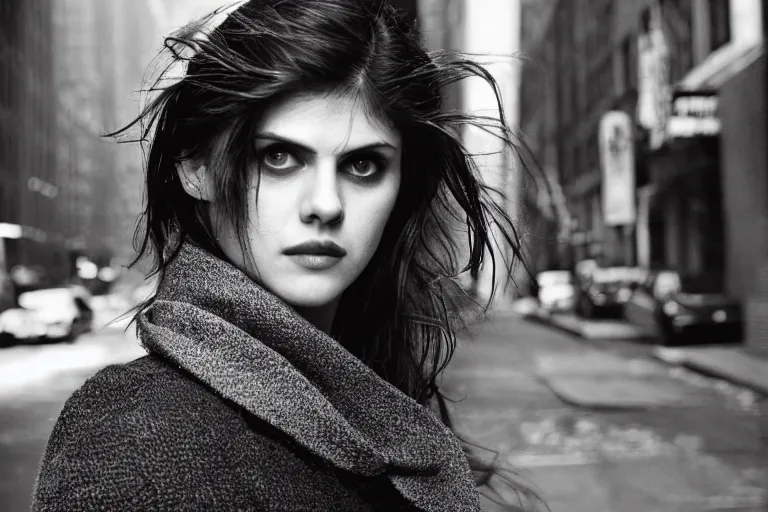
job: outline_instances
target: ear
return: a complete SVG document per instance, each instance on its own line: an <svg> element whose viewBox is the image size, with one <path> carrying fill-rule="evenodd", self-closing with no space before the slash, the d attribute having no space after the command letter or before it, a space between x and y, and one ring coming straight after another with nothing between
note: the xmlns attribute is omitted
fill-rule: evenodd
<svg viewBox="0 0 768 512"><path fill-rule="evenodd" d="M176 169L183 188L188 195L198 200L207 201L213 200L213 190L212 177L206 165L190 160L184 160L176 164Z"/></svg>

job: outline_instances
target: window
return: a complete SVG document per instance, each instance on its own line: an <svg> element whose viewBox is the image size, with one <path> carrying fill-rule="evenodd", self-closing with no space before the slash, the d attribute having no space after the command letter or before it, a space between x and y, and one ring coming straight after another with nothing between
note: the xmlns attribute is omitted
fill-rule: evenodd
<svg viewBox="0 0 768 512"><path fill-rule="evenodd" d="M730 17L729 0L708 0L709 8L710 34L710 51L714 51L730 41L731 36L730 29Z"/></svg>
<svg viewBox="0 0 768 512"><path fill-rule="evenodd" d="M580 91L578 75L574 70L571 79L571 86L570 91L571 95L570 104L572 114L571 118L575 118L578 116L579 108L579 91Z"/></svg>
<svg viewBox="0 0 768 512"><path fill-rule="evenodd" d="M666 41L669 47L670 61L670 80L675 81L682 79L693 66L693 48L694 44L693 33L693 0L665 0L661 15L664 21L664 26Z"/></svg>
<svg viewBox="0 0 768 512"><path fill-rule="evenodd" d="M577 143L576 147L574 149L574 167L576 176L583 174L586 170L585 166L584 157L583 156L584 152L582 148L582 145Z"/></svg>
<svg viewBox="0 0 768 512"><path fill-rule="evenodd" d="M592 172L600 169L599 152L597 139L598 135L596 131L590 136L587 148L587 167L591 173Z"/></svg>
<svg viewBox="0 0 768 512"><path fill-rule="evenodd" d="M613 64L610 53L605 63L601 67L601 98L611 98L613 95L614 86L613 79Z"/></svg>
<svg viewBox="0 0 768 512"><path fill-rule="evenodd" d="M633 90L637 87L637 68L635 38L631 37L626 37L622 43L620 51L621 68L622 92Z"/></svg>
<svg viewBox="0 0 768 512"><path fill-rule="evenodd" d="M560 107L563 124L566 124L570 122L571 108L571 95L572 81L570 76L564 73L560 77L560 100L561 98Z"/></svg>
<svg viewBox="0 0 768 512"><path fill-rule="evenodd" d="M11 84L10 67L8 63L6 54L0 52L0 108L9 106L11 104L10 95Z"/></svg>

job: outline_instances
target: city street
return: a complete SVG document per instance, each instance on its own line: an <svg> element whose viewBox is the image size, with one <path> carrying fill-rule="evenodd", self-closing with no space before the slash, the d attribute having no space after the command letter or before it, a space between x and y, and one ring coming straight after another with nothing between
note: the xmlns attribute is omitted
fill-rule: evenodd
<svg viewBox="0 0 768 512"><path fill-rule="evenodd" d="M552 510L575 512L765 511L768 482L768 433L763 398L750 391L675 367L668 367L650 359L650 347L629 341L586 341L549 327L508 316L500 316L493 322L477 326L463 340L444 384L451 397L464 400L452 406L462 431L472 436L479 444L492 449L541 489ZM621 356L633 366L654 368L654 392L683 397L675 406L633 407L630 402L608 409L591 409L565 404L536 375L536 369L545 359L574 357L593 352L609 361ZM636 379L601 381L604 375L595 374L592 387L581 385L582 392L605 393L605 387L621 389L617 394L640 398L649 391Z"/></svg>
<svg viewBox="0 0 768 512"><path fill-rule="evenodd" d="M0 509L4 512L28 511L30 496L38 463L43 453L48 436L65 401L85 380L99 369L109 364L131 360L144 354L135 337L118 328L110 328L82 336L73 344L57 344L33 346L18 346L0 349Z"/></svg>
<svg viewBox="0 0 768 512"><path fill-rule="evenodd" d="M475 327L465 334L443 385L451 398L467 398L452 405L460 430L485 447L499 451L503 459L539 486L553 511L585 512L754 511L765 510L765 490L768 479L768 452L759 417L759 397L752 392L676 368L670 368L645 358L649 348L627 341L601 342L597 346L554 329L509 316ZM80 338L75 344L4 348L0 353L0 497L3 512L26 511L38 461L49 433L65 400L88 376L107 364L133 359L143 353L134 337L114 328ZM666 371L670 396L684 390L688 401L677 407L638 408L633 407L593 410L564 403L535 375L538 362L547 357L592 353L642 359Z"/></svg>

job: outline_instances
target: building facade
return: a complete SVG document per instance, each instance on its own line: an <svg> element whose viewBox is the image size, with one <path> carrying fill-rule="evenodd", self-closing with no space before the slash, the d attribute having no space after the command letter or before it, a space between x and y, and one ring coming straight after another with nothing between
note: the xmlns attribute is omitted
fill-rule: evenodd
<svg viewBox="0 0 768 512"><path fill-rule="evenodd" d="M148 46L159 49L162 41L148 1L117 0L111 3L93 0L7 0L0 4L0 191L0 269L13 274L15 268L20 279L39 279L56 284L74 277L77 257L86 256L105 266L114 255L130 245L130 234L121 234L126 223L132 227L141 204L142 158L139 147L129 153L121 152L119 146L103 136L128 118L119 98L139 89L144 70L151 58Z"/></svg>
<svg viewBox="0 0 768 512"><path fill-rule="evenodd" d="M516 126L519 118L519 60L513 57L520 44L520 1L513 0L420 0L419 5L419 20L424 42L429 50L464 53L483 64L496 81L501 93L505 117L511 125ZM466 126L461 134L464 145L473 156L486 185L503 193L496 198L509 217L517 224L521 214L519 196L522 167L516 155L507 150L495 136L473 126ZM502 301L517 293L517 289L508 287L511 276L517 281L517 275L510 276L510 271L523 273L523 266L513 266L514 258L498 233L493 233L499 242L493 249L493 254L486 253L485 262L496 261L495 274L488 264L475 276L468 276L473 290L482 298L489 298L493 287L497 290L493 300ZM444 109L459 109L471 113L498 118L499 113L493 89L480 80L469 79L445 90ZM457 243L465 252L459 255L459 260L465 262L469 259L464 235Z"/></svg>
<svg viewBox="0 0 768 512"><path fill-rule="evenodd" d="M125 126L136 118L140 113L143 95L141 91L146 89L152 79L153 61L162 47L166 30L164 11L159 7L161 0L115 0L112 7L114 14L111 29L114 35L114 46L119 64L113 68L115 89L113 96L114 124L107 128L114 130ZM129 263L134 257L133 236L137 220L143 208L144 184L143 154L139 144L126 142L139 138L139 129L129 131L121 140L125 142L114 146L114 164L113 183L110 188L109 203L107 210L110 229L105 240L111 254L123 263Z"/></svg>
<svg viewBox="0 0 768 512"><path fill-rule="evenodd" d="M61 249L66 245L66 239L62 234L63 220L61 216L56 160L57 148L57 106L53 68L55 41L53 35L52 0L8 0L0 3L0 222L4 227L0 236L0 268L7 270L22 262L42 272L43 268L54 280L66 274L66 260Z"/></svg>
<svg viewBox="0 0 768 512"><path fill-rule="evenodd" d="M533 141L537 158L554 171L573 217L572 232L555 265L567 268L579 259L594 258L606 265L624 264L677 269L685 275L709 279L728 293L744 301L754 290L755 276L768 251L767 204L764 101L765 81L760 2L756 0L597 0L578 2L559 0L550 11L529 9L522 24L552 35L523 38L527 56L542 63L553 88L526 87L528 79L538 80L529 65L523 75L522 128ZM598 132L601 118L609 111L625 112L633 120L634 191L636 217L624 225L607 225L602 203L605 190ZM555 109L554 122L541 134L536 131L547 103Z"/></svg>
<svg viewBox="0 0 768 512"><path fill-rule="evenodd" d="M558 175L558 143L557 75L553 73L557 63L556 26L553 22L556 0L524 0L521 6L522 23L521 32L522 71L520 113L520 129L535 160L528 162L531 171L522 187L522 231L524 247L524 256L535 273L558 269L567 264L569 253L568 239L572 220L564 198Z"/></svg>
<svg viewBox="0 0 768 512"><path fill-rule="evenodd" d="M60 157L59 165L62 178L62 205L69 220L68 233L74 240L71 248L73 255L86 255L93 257L104 251L104 242L109 233L109 197L115 163L115 151L113 145L102 135L115 125L114 104L115 83L113 73L116 57L112 30L114 2L99 2L92 0L60 0L54 3L54 13L57 47L55 67L59 103Z"/></svg>

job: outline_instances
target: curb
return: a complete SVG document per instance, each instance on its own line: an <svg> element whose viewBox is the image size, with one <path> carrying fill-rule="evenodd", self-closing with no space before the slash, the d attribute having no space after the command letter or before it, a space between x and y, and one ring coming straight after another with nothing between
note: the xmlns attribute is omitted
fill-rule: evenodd
<svg viewBox="0 0 768 512"><path fill-rule="evenodd" d="M670 355L665 355L658 350L654 350L651 354L652 358L662 362L670 366L682 367L708 377L715 378L724 381L746 388L759 394L768 397L768 387L755 382L746 377L742 377L735 373L725 372L705 365L699 364L695 361L690 360L682 353L677 357Z"/></svg>
<svg viewBox="0 0 768 512"><path fill-rule="evenodd" d="M728 374L691 362L683 362L681 366L706 376L715 378L732 383L739 386L746 388L759 394L768 397L768 388L753 382L747 378L742 378L735 375Z"/></svg>
<svg viewBox="0 0 768 512"><path fill-rule="evenodd" d="M685 368L705 376L725 381L749 389L762 395L768 396L768 388L738 375L720 371L687 359L682 353L679 358L661 356L658 350L654 350L649 354L648 359L660 361L670 366L676 366ZM522 317L525 320L555 329L567 333L576 335L583 340L590 341L591 339L585 336L581 329L572 328L566 325L552 322L548 319L539 315L531 315Z"/></svg>
<svg viewBox="0 0 768 512"><path fill-rule="evenodd" d="M539 315L526 315L520 317L523 319L530 322L545 326L571 334L574 334L582 338L587 339L584 335L583 329L575 328L562 324L553 322L546 317Z"/></svg>

